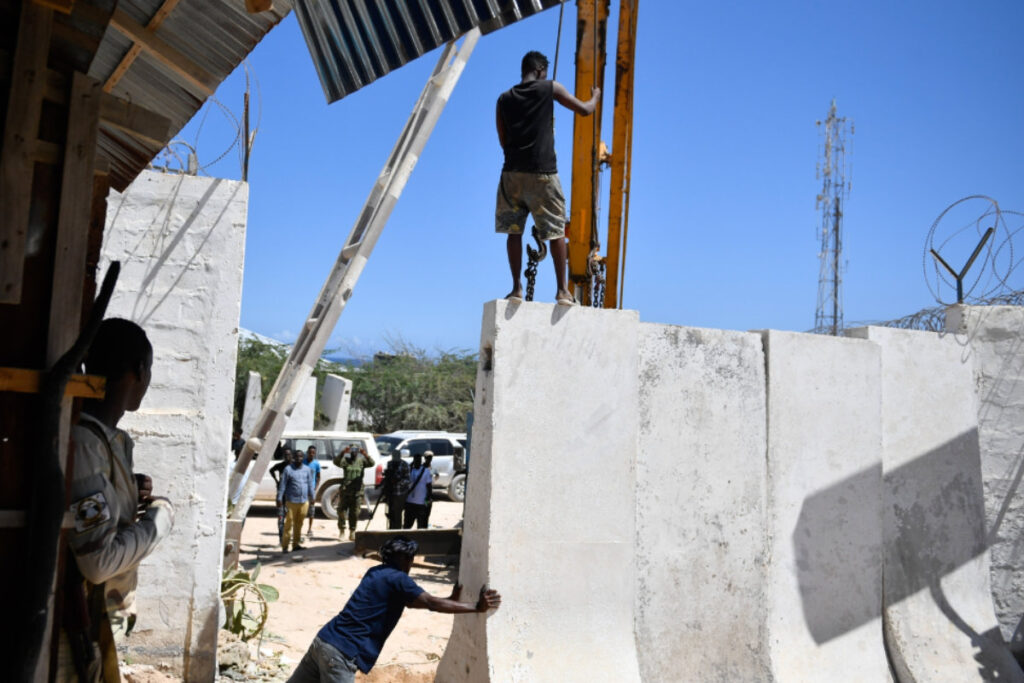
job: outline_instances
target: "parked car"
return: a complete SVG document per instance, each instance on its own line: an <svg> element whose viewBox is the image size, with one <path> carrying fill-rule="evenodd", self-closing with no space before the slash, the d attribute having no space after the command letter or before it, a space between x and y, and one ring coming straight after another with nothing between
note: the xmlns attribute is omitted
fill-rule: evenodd
<svg viewBox="0 0 1024 683"><path fill-rule="evenodd" d="M465 498L466 468L464 455L467 442L467 434L439 431L400 430L376 437L376 446L382 458L388 458L393 450L409 449L410 455L422 454L429 449L434 454L431 467L433 475L433 492L445 494L453 502L463 502Z"/></svg>
<svg viewBox="0 0 1024 683"><path fill-rule="evenodd" d="M286 432L282 437L270 467L279 463L283 458L284 448L305 453L310 445L317 447L317 459L321 466L321 475L316 494L316 499L327 518L337 519L341 484L343 473L341 469L333 464L333 459L349 446L358 444L377 464L365 470L363 478L364 492L364 504L368 505L379 495L374 487L382 481L384 464L372 435L364 432L343 432L311 431L307 432ZM268 467L259 485L255 498L262 501L276 501L277 487Z"/></svg>

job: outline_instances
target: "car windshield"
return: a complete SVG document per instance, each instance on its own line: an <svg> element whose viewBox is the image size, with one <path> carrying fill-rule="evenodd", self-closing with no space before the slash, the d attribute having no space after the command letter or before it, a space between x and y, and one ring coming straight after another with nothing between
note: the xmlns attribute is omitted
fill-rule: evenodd
<svg viewBox="0 0 1024 683"><path fill-rule="evenodd" d="M389 436L381 436L376 441L377 448L381 455L385 455L389 454L391 450L399 444L402 440L401 438Z"/></svg>

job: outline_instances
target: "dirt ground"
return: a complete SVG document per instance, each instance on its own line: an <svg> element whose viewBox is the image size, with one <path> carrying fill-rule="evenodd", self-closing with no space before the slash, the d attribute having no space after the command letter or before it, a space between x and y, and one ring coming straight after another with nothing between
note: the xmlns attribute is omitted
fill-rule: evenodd
<svg viewBox="0 0 1024 683"><path fill-rule="evenodd" d="M251 510L242 535L241 564L249 570L258 562L263 566L258 581L274 586L280 592L280 599L272 605L260 652L266 655L277 656L290 672L301 658L318 630L338 613L367 570L380 562L376 559L353 556L353 542L339 542L336 521L325 519L319 510L313 526L313 538L303 540L304 551L282 555L278 543L276 514L272 505L257 505ZM451 632L453 616L421 610L407 610L385 645L371 676L357 675L357 681L420 683L432 681ZM457 574L456 558L429 557L418 559L409 575L428 592L445 596L449 595ZM432 527L453 527L461 520L463 504L435 500L430 521ZM370 525L370 529L386 529L382 505ZM364 529L368 515L365 510L359 528ZM303 530L309 529L306 521Z"/></svg>

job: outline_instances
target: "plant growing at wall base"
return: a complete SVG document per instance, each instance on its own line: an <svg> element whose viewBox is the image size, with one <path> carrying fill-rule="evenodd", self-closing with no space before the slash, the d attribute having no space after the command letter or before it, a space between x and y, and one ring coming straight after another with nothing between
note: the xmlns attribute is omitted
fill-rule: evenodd
<svg viewBox="0 0 1024 683"><path fill-rule="evenodd" d="M259 635L265 627L269 613L269 604L279 599L279 592L272 586L256 582L261 568L258 563L250 573L240 568L229 568L224 571L221 587L221 597L225 606L226 616L223 628L235 634L243 641L247 641Z"/></svg>

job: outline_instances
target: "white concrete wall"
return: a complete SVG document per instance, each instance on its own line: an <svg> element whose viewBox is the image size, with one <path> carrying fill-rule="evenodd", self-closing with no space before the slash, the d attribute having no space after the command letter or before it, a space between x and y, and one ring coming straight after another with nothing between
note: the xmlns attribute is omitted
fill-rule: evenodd
<svg viewBox="0 0 1024 683"><path fill-rule="evenodd" d="M316 410L316 396L317 382L315 376L310 376L303 385L297 395L296 401L285 427L285 431L310 431L314 429Z"/></svg>
<svg viewBox="0 0 1024 683"><path fill-rule="evenodd" d="M101 269L111 260L121 260L122 270L107 316L130 318L144 327L154 346L153 381L139 412L125 416L121 424L135 437L135 468L153 478L155 494L169 496L176 508L175 530L141 566L138 596L139 617L129 646L132 661L166 662L193 681L211 681L215 671L215 651L225 509L248 191L244 182L143 172L124 194L110 194Z"/></svg>
<svg viewBox="0 0 1024 683"><path fill-rule="evenodd" d="M241 427L242 437L246 439L251 436L262 408L262 379L260 374L253 371L249 371L247 381L247 386L241 422Z"/></svg>
<svg viewBox="0 0 1024 683"><path fill-rule="evenodd" d="M883 681L889 676L881 634L882 535L881 496L880 352L877 346L868 342L818 335L772 331L764 332L767 372L769 538L771 562L768 580L771 671L776 680Z"/></svg>
<svg viewBox="0 0 1024 683"><path fill-rule="evenodd" d="M642 678L647 681L764 681L769 668L766 632L765 569L768 561L766 535L766 424L765 363L761 339L757 334L642 324L640 328L639 440L636 479L637 561L636 640Z"/></svg>
<svg viewBox="0 0 1024 683"><path fill-rule="evenodd" d="M885 637L893 666L900 681L951 681L981 664L999 680L1021 681L1024 677L999 635L990 589L989 562L984 530L984 506L978 442L976 401L971 364L951 335L874 327L851 331L852 335L877 343L882 350L882 403L885 548L884 569Z"/></svg>
<svg viewBox="0 0 1024 683"><path fill-rule="evenodd" d="M324 385L321 392L320 411L325 417L325 423L318 428L328 431L348 431L348 424L353 381L333 374L327 374L325 378Z"/></svg>
<svg viewBox="0 0 1024 683"><path fill-rule="evenodd" d="M985 524L987 541L991 547L991 580L996 612L1000 622L1002 634L1018 657L1024 657L1024 538L1024 491L1020 485L1024 476L1024 306L953 306L947 312L947 329L954 333L963 358L971 359L978 397L978 417L981 466L985 497Z"/></svg>
<svg viewBox="0 0 1024 683"><path fill-rule="evenodd" d="M640 680L633 635L635 576L634 466L637 444L638 382L637 313L500 302L485 303L474 425L474 448L469 480L460 576L467 597L475 596L484 582L502 591L504 606L486 618L481 615L458 616L437 676L438 681L489 681L504 683L555 681L605 681L621 683Z"/></svg>
<svg viewBox="0 0 1024 683"><path fill-rule="evenodd" d="M444 681L892 681L883 634L883 609L899 681L1022 680L998 634L987 582L987 555L981 503L974 381L963 351L950 336L869 328L853 339L772 331L757 334L638 324L632 313L497 302L485 304L460 578L471 596L486 582L504 593L504 606L493 615L457 617L437 677Z"/></svg>

